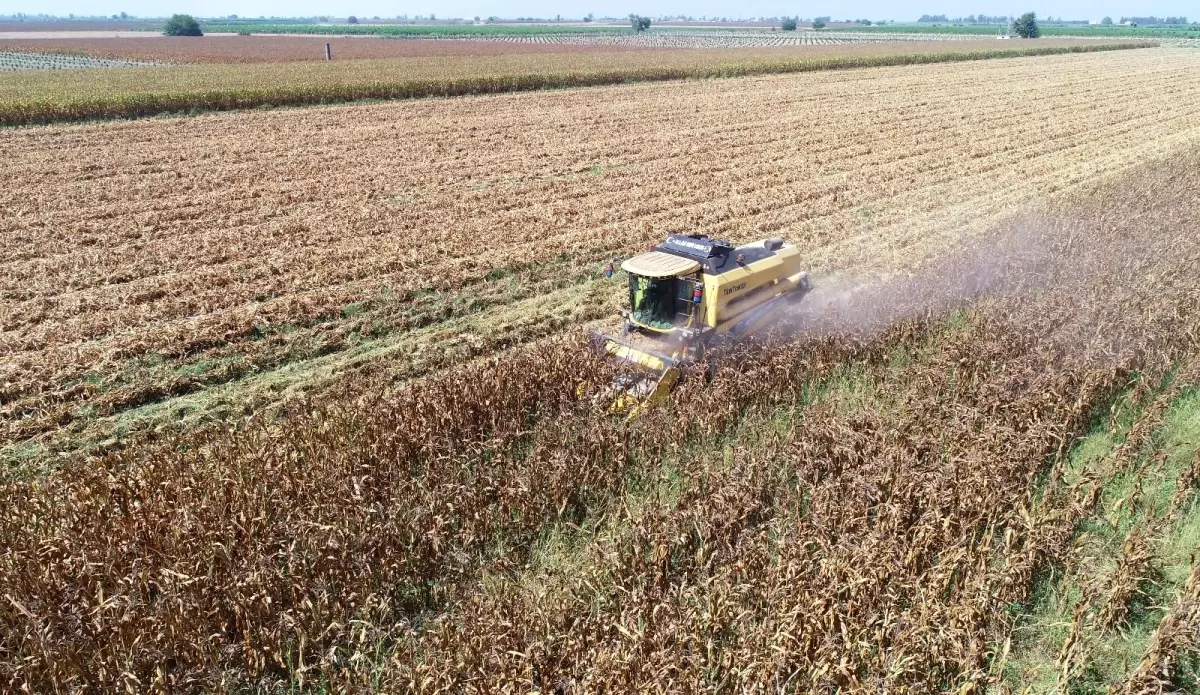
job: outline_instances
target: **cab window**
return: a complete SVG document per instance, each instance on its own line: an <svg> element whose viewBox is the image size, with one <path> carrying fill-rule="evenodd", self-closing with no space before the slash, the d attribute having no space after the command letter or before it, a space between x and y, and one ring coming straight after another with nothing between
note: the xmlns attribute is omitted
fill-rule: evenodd
<svg viewBox="0 0 1200 695"><path fill-rule="evenodd" d="M634 321L648 327L663 330L671 329L676 313L676 303L677 285L684 284L678 282L676 278L650 278L629 274L631 316Z"/></svg>

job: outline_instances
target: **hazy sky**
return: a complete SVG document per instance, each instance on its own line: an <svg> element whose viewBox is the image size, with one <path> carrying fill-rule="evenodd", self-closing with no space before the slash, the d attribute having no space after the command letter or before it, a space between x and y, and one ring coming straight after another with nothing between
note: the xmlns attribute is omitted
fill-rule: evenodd
<svg viewBox="0 0 1200 695"><path fill-rule="evenodd" d="M0 15L14 12L89 15L109 15L123 11L136 16L164 16L178 12L208 17L235 14L246 17L273 16L347 15L392 17L402 14L435 14L439 17L505 16L578 17L590 12L598 16L623 16L633 12L651 16L672 15L749 17L790 15L853 18L912 20L923 14L945 14L952 17L973 14L1010 15L1032 10L1039 14L1078 19L1128 15L1145 16L1188 15L1192 22L1200 19L1195 0L1150 0L1143 2L1104 0L997 0L905 0L889 2L884 0L857 0L849 2L795 3L784 0L740 0L736 2L709 0L341 0L333 3L329 0L1 0Z"/></svg>

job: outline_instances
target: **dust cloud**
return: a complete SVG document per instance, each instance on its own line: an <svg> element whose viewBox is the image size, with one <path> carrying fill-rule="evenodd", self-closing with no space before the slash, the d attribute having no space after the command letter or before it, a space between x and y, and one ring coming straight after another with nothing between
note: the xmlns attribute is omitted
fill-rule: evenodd
<svg viewBox="0 0 1200 695"><path fill-rule="evenodd" d="M1116 181L1070 200L1017 213L988 232L906 273L886 275L856 272L853 268L813 279L814 290L769 332L806 337L833 335L870 336L909 318L940 317L967 306L979 307L988 319L1007 322L1022 335L1033 335L1058 351L1083 360L1166 360L1166 346L1179 344L1180 336L1196 346L1200 340L1194 333L1200 305L1200 249L1193 232L1200 228L1200 149L1138 169Z"/></svg>

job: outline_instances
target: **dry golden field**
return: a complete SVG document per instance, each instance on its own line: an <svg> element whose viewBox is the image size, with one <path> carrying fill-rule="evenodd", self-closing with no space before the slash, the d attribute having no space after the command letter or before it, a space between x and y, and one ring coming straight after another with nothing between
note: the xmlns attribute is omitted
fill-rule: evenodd
<svg viewBox="0 0 1200 695"><path fill-rule="evenodd" d="M0 57L9 67L58 65L58 70L19 69L0 76L0 125L21 125L107 118L134 118L169 113L337 103L370 99L400 99L497 93L683 79L793 73L841 69L969 61L1024 56L1139 49L1157 44L1125 41L1048 40L1000 44L983 41L859 43L845 45L686 50L674 49L619 51L589 45L562 52L531 54L516 43L495 43L497 54L481 53L473 41L426 41L428 55L404 55L404 44L386 47L392 59L315 61L303 61L237 64L236 57L252 60L285 60L294 50L271 50L280 37L252 37L216 60L224 63L110 70L63 70L69 59L43 53L11 53ZM124 53L137 55L137 40L119 39ZM206 43L192 44L192 58L204 60ZM85 58L71 57L70 62L78 63Z"/></svg>
<svg viewBox="0 0 1200 695"><path fill-rule="evenodd" d="M814 320L799 337L767 337L722 354L712 380L693 370L666 404L630 422L576 389L614 376L576 335L525 346L390 390L376 377L354 378L275 419L267 414L39 473L0 476L0 687L11 692L151 692L527 693L624 692L699 693L1177 693L1195 683L1198 675L1200 490L1200 249L1186 232L1200 222L1200 147L1142 163L1048 208L1028 210L908 278L869 287L828 311L815 295L805 302ZM861 332L847 316L882 317L886 330Z"/></svg>
<svg viewBox="0 0 1200 695"><path fill-rule="evenodd" d="M1200 671L1200 245L1200 53L1161 49L919 66L10 129L0 138L0 444L0 692L802 693L1155 694L1196 691ZM675 231L701 231L739 241L781 235L804 247L817 287L780 325L687 372L667 402L629 420L601 397L615 370L589 348L579 327L613 314L625 293L600 268Z"/></svg>
<svg viewBox="0 0 1200 695"><path fill-rule="evenodd" d="M147 423L203 416L278 397L293 387L316 388L329 376L387 356L390 373L404 376L610 314L619 290L598 278L602 264L676 231L701 231L740 240L781 234L805 247L815 272L901 270L982 229L1012 209L1196 141L1200 124L1200 54L1144 50L1115 53L701 82L680 82L514 95L24 129L7 132L0 184L0 347L3 351L3 441L10 454L41 453L43 446L84 446Z"/></svg>

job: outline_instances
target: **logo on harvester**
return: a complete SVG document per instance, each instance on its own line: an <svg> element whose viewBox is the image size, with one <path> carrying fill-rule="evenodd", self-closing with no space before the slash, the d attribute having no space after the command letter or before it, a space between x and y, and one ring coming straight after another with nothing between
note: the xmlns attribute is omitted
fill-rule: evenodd
<svg viewBox="0 0 1200 695"><path fill-rule="evenodd" d="M747 285L746 281L726 288L723 288L722 292L723 296L728 296L741 291L745 289Z"/></svg>
<svg viewBox="0 0 1200 695"><path fill-rule="evenodd" d="M683 239L679 238L671 238L669 240L672 245L678 246L700 252L707 253L711 250L711 245Z"/></svg>

